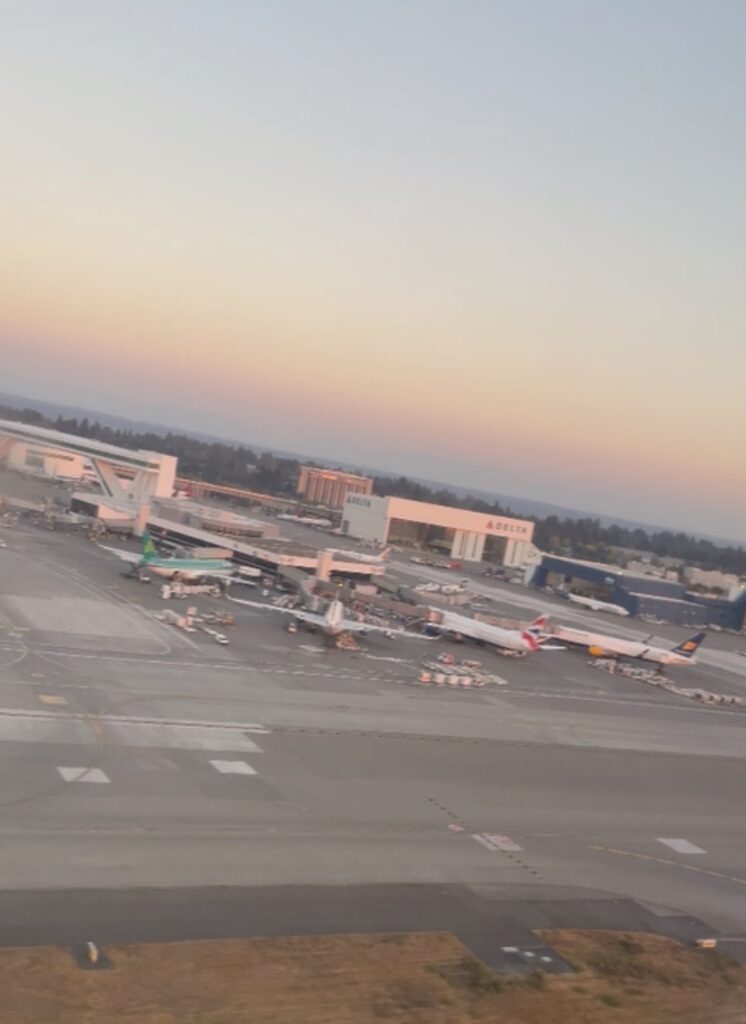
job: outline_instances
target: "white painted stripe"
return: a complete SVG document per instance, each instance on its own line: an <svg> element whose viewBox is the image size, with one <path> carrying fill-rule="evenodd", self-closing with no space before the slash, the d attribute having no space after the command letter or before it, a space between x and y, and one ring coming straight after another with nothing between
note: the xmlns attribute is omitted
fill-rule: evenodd
<svg viewBox="0 0 746 1024"><path fill-rule="evenodd" d="M0 741L51 743L90 743L92 734L101 735L110 743L122 746L237 751L260 753L262 749L246 735L253 727L228 722L222 723L134 718L119 716L87 716L67 711L39 711L12 709L0 709ZM260 727L254 727L254 732L267 732Z"/></svg>
<svg viewBox="0 0 746 1024"><path fill-rule="evenodd" d="M269 733L271 730L257 723L244 723L228 721L198 720L187 720L164 718L115 715L104 715L94 716L71 712L67 713L52 713L39 710L31 710L12 708L0 708L0 718L6 717L37 718L58 721L64 718L75 720L89 720L94 717L101 722L120 722L130 724L150 724L205 728L233 729L243 732Z"/></svg>
<svg viewBox="0 0 746 1024"><path fill-rule="evenodd" d="M520 948L513 946L502 946L501 949L503 952L510 953L518 953Z"/></svg>
<svg viewBox="0 0 746 1024"><path fill-rule="evenodd" d="M72 767L57 767L58 771L65 781L70 782L108 783L112 780L99 768Z"/></svg>
<svg viewBox="0 0 746 1024"><path fill-rule="evenodd" d="M507 852L518 852L523 849L520 845L514 842L509 836L505 835L485 834L485 838L498 849Z"/></svg>
<svg viewBox="0 0 746 1024"><path fill-rule="evenodd" d="M680 854L704 854L706 851L685 839L679 838L658 838L657 841L667 846Z"/></svg>
<svg viewBox="0 0 746 1024"><path fill-rule="evenodd" d="M239 760L235 761L217 760L211 760L210 763L217 771L226 774L254 775L258 773L246 762Z"/></svg>
<svg viewBox="0 0 746 1024"><path fill-rule="evenodd" d="M472 838L486 848L492 852L496 852L497 848L483 835L479 834L472 834Z"/></svg>
<svg viewBox="0 0 746 1024"><path fill-rule="evenodd" d="M514 852L521 851L523 848L513 841L509 836L488 834L472 834L472 838L488 849L494 852Z"/></svg>
<svg viewBox="0 0 746 1024"><path fill-rule="evenodd" d="M262 753L261 748L253 741L239 731L231 728L224 729L215 727L202 728L195 726L175 726L170 724L142 723L131 724L127 722L115 723L105 720L101 724L102 731L109 742L122 746L179 749L198 749L214 751L240 751L250 753Z"/></svg>

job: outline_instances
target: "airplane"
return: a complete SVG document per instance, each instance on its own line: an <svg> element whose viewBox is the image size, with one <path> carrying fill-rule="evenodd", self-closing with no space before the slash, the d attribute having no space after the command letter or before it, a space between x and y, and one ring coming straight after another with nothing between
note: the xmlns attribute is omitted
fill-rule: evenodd
<svg viewBox="0 0 746 1024"><path fill-rule="evenodd" d="M688 665L695 664L697 659L694 655L706 636L705 632L699 632L671 649L652 646L645 642L625 640L620 638L598 634L563 626L556 626L547 637L572 645L586 648L591 656L602 658L628 658L654 662L659 665Z"/></svg>
<svg viewBox="0 0 746 1024"><path fill-rule="evenodd" d="M430 609L438 612L439 620L433 624L437 630L467 638L494 646L502 650L529 653L542 649L546 650L563 649L542 644L543 630L548 619L548 615L540 615L526 629L506 629L456 613L441 609Z"/></svg>
<svg viewBox="0 0 746 1024"><path fill-rule="evenodd" d="M332 599L324 613L280 607L275 605L232 597L228 594L226 599L242 605L268 611L273 611L291 616L293 620L298 620L316 626L327 636L335 638L344 633L355 633L380 632L389 637L406 637L421 640L431 639L424 634L413 632L396 627L387 627L371 624L346 617L346 609L343 603L337 598Z"/></svg>
<svg viewBox="0 0 746 1024"><path fill-rule="evenodd" d="M599 611L611 613L623 616L629 616L630 612L623 606L597 599L571 593L567 593L567 598L572 602L583 606L595 611Z"/></svg>
<svg viewBox="0 0 746 1024"><path fill-rule="evenodd" d="M388 560L391 550L389 546L377 554L371 555L348 549L336 549L334 548L324 549L330 552L341 555L350 560L377 565L381 565Z"/></svg>
<svg viewBox="0 0 746 1024"><path fill-rule="evenodd" d="M444 584L431 582L416 585L413 589L418 593L425 593L449 595L462 594L468 590L467 583L451 584Z"/></svg>
<svg viewBox="0 0 746 1024"><path fill-rule="evenodd" d="M333 522L329 519L323 518L285 513L280 513L276 518L281 521L291 522L299 524L317 527L321 529L327 529L333 526Z"/></svg>
<svg viewBox="0 0 746 1024"><path fill-rule="evenodd" d="M228 577L236 571L232 562L223 559L171 558L164 558L158 555L150 534L146 531L142 535L141 554L104 545L98 545L103 549L115 555L132 566L134 570L143 569L168 579L176 579L184 581L201 579L207 577Z"/></svg>

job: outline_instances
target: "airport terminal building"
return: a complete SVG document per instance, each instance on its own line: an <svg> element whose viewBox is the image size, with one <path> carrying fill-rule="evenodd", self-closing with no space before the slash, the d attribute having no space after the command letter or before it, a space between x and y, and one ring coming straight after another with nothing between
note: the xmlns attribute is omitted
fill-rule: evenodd
<svg viewBox="0 0 746 1024"><path fill-rule="evenodd" d="M381 545L434 549L453 559L478 562L485 561L511 566L523 565L533 537L534 524L529 521L481 513L395 497L379 497L371 495L352 494L347 496L343 509L342 532L349 536Z"/></svg>

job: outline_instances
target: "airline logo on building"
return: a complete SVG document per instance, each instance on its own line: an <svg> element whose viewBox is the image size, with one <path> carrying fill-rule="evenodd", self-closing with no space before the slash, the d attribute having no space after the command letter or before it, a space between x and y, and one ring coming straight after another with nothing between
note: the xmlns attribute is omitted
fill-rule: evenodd
<svg viewBox="0 0 746 1024"><path fill-rule="evenodd" d="M529 536L529 529L528 525L523 523L509 522L498 520L488 520L484 529L489 532L513 533L519 536Z"/></svg>

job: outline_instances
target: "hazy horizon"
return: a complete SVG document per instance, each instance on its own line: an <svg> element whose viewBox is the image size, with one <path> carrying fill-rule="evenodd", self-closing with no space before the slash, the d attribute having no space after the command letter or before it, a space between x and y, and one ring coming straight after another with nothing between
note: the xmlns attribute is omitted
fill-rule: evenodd
<svg viewBox="0 0 746 1024"><path fill-rule="evenodd" d="M133 420L128 416L113 412L109 413L86 406L67 405L50 400L0 392L0 402L6 401L20 410L24 402L30 408L53 408L62 411L45 413L50 416L67 413L72 416L86 415L104 421L108 418L120 424L126 424L134 428L147 428L192 434L208 440L243 446L257 452L269 451L280 456L294 457L363 473L395 477L400 471L380 465L368 465L364 463L323 456L311 452L281 448L275 445L258 443L251 439L241 439L205 431L191 431L186 425ZM678 529L664 522L654 523L617 516L610 512L596 509L581 509L523 495L515 495L477 487L451 480L438 480L407 473L401 474L430 486L450 488L457 494L470 493L477 496L514 504L511 511L518 516L524 514L542 517L552 514L571 518L592 517L605 522L617 522L622 525L650 530L673 530ZM687 532L723 545L746 546L746 540L714 534L692 529Z"/></svg>
<svg viewBox="0 0 746 1024"><path fill-rule="evenodd" d="M734 2L541 2L525 5L483 0L367 4L166 0L145 5L8 0L0 43L6 188L9 197L0 255L2 390L252 443L558 505L711 535L745 539L746 485L742 467L746 349L742 281L746 243L743 197L746 7Z"/></svg>

